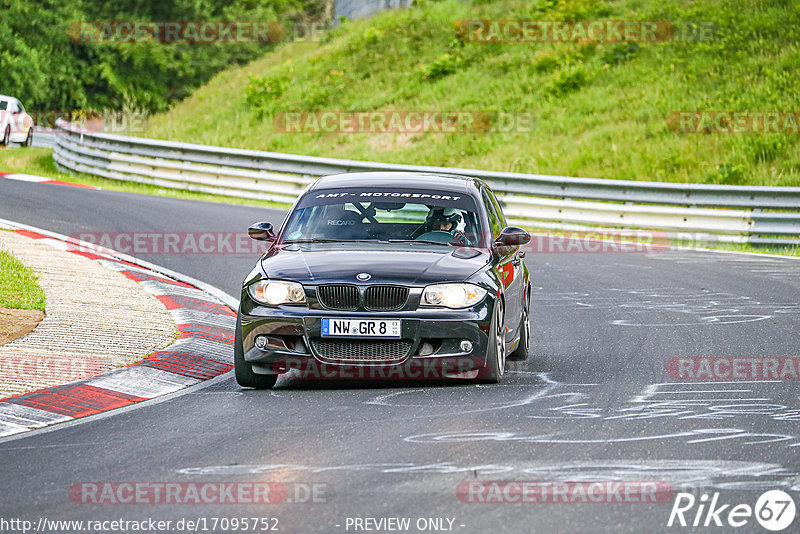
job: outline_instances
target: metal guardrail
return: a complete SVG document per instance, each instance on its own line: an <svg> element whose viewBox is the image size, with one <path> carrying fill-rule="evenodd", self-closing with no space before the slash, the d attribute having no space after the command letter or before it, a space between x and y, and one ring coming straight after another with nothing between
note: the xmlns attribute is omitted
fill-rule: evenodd
<svg viewBox="0 0 800 534"><path fill-rule="evenodd" d="M800 187L728 186L564 177L441 167L389 164L227 148L81 131L60 120L53 156L59 168L113 179L135 181L167 187L247 198L291 202L316 177L329 174L366 171L403 171L466 175L480 178L490 183L502 202L508 219L523 226L552 229L591 230L601 228L661 230L674 239L705 242L717 241L774 244L800 244Z"/></svg>
<svg viewBox="0 0 800 534"><path fill-rule="evenodd" d="M334 18L338 21L340 17L345 17L349 19L355 19L360 17L367 16L382 10L403 7L408 7L412 4L412 0L335 0L334 7Z"/></svg>
<svg viewBox="0 0 800 534"><path fill-rule="evenodd" d="M55 133L43 132L34 135L32 146L34 147L41 148L53 148L55 143Z"/></svg>

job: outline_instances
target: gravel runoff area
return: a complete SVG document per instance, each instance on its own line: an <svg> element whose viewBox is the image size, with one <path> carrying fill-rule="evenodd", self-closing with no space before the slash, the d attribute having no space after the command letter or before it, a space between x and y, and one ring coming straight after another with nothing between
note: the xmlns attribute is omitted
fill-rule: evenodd
<svg viewBox="0 0 800 534"><path fill-rule="evenodd" d="M32 332L0 347L0 399L80 379L135 362L175 342L177 331L171 315L159 300L127 277L83 256L55 248L51 245L13 232L0 230L0 247L11 252L20 261L34 270L39 277L39 283L46 295L45 318Z"/></svg>

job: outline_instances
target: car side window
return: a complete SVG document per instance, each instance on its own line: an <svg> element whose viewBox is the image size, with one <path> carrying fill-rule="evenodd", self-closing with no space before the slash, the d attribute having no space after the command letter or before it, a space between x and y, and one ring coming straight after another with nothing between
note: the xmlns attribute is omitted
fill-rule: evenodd
<svg viewBox="0 0 800 534"><path fill-rule="evenodd" d="M487 190L483 188L482 195L483 202L488 216L492 237L496 238L501 232L503 227L501 221L494 204Z"/></svg>
<svg viewBox="0 0 800 534"><path fill-rule="evenodd" d="M0 102L0 111L6 111L8 107L8 102L4 100L3 100L1 101Z"/></svg>
<svg viewBox="0 0 800 534"><path fill-rule="evenodd" d="M499 202L496 197L492 191L487 189L487 191L498 216L499 222L500 222L501 230L508 226L506 220Z"/></svg>

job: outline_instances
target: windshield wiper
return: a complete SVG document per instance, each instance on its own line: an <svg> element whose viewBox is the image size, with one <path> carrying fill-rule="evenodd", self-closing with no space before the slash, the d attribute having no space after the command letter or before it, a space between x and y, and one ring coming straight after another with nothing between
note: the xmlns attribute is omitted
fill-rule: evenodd
<svg viewBox="0 0 800 534"><path fill-rule="evenodd" d="M314 239L300 239L284 240L283 243L286 244L293 244L316 243L352 243L367 242L374 243L380 240L374 239L349 239L351 240L339 239L316 238Z"/></svg>
<svg viewBox="0 0 800 534"><path fill-rule="evenodd" d="M294 239L290 240L284 240L283 243L286 244L311 243L318 243L335 242L339 242L342 240L330 239Z"/></svg>
<svg viewBox="0 0 800 534"><path fill-rule="evenodd" d="M393 243L420 243L441 245L448 246L453 246L453 244L448 242L435 241L431 240L407 239L390 239L386 242Z"/></svg>
<svg viewBox="0 0 800 534"><path fill-rule="evenodd" d="M454 246L454 244L445 242L429 240L409 239L391 239L385 240L374 238L376 239L351 239L347 240L343 239L334 239L320 238L318 239L300 239L284 240L282 244L297 244L320 243L420 243L448 246Z"/></svg>

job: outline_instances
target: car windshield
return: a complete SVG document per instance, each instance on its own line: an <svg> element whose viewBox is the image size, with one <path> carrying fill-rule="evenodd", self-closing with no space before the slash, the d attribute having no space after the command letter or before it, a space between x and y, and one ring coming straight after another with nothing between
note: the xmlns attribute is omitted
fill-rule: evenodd
<svg viewBox="0 0 800 534"><path fill-rule="evenodd" d="M482 234L480 220L476 213L475 204L471 197L419 191L367 193L378 197L363 196L361 191L313 194L303 200L293 213L283 233L283 241L288 242L351 242L364 241L433 243L448 246L479 246L479 238Z"/></svg>

